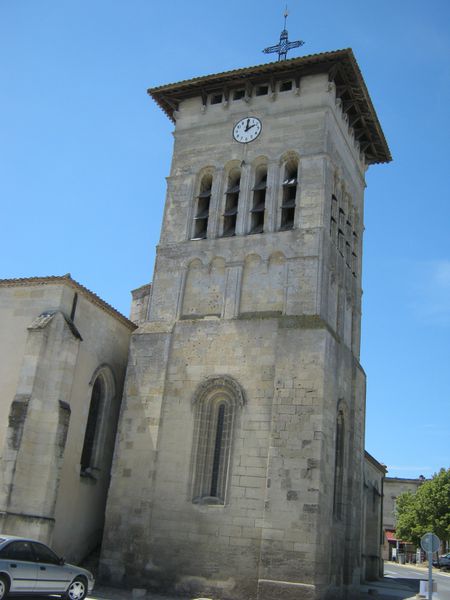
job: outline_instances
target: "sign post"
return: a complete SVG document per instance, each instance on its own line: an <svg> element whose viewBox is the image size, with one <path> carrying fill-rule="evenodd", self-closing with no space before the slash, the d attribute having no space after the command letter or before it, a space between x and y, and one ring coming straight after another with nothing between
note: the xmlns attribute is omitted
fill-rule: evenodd
<svg viewBox="0 0 450 600"><path fill-rule="evenodd" d="M432 558L433 552L435 552L439 549L440 545L440 540L435 534L431 533L427 533L422 536L421 541L421 546L423 550L427 553L428 563L428 600L432 600L433 583L432 580Z"/></svg>

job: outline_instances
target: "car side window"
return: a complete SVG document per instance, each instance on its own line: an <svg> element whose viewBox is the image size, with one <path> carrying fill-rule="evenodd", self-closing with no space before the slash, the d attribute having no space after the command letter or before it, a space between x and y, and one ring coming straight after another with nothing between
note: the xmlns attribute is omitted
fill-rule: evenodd
<svg viewBox="0 0 450 600"><path fill-rule="evenodd" d="M34 561L34 555L32 550L31 543L26 541L14 541L9 544L0 551L0 557L12 560L30 561Z"/></svg>
<svg viewBox="0 0 450 600"><path fill-rule="evenodd" d="M36 561L51 564L56 564L54 565L60 564L60 559L51 549L44 545L39 543L34 543L32 544L36 557Z"/></svg>

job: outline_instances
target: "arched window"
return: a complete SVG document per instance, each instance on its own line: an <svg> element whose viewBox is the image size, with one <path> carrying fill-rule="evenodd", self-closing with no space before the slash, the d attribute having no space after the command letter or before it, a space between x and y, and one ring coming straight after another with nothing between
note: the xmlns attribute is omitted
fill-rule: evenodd
<svg viewBox="0 0 450 600"><path fill-rule="evenodd" d="M283 181L283 191L281 209L281 217L280 230L288 230L294 228L294 223L296 200L298 181L298 163L299 162L292 160L285 164L285 169Z"/></svg>
<svg viewBox="0 0 450 600"><path fill-rule="evenodd" d="M96 370L91 380L92 385L92 389L81 457L80 462L80 471L81 475L92 475L94 470L101 470L104 456L102 452L105 440L107 429L110 425L109 420L111 409L111 402L115 394L115 386L113 374L107 365Z"/></svg>
<svg viewBox="0 0 450 600"><path fill-rule="evenodd" d="M195 432L193 454L193 485L192 498L194 503L225 504L230 471L233 434L237 411L244 403L243 391L233 379L227 376L210 378L198 388L194 398L195 422Z"/></svg>
<svg viewBox="0 0 450 600"><path fill-rule="evenodd" d="M204 239L207 237L207 233L212 186L213 179L210 173L203 175L200 184L199 193L196 199L193 234L191 239L196 240Z"/></svg>
<svg viewBox="0 0 450 600"><path fill-rule="evenodd" d="M228 179L227 189L225 193L226 198L225 203L223 230L223 237L229 237L235 235L236 229L236 224L240 191L240 185L241 173L239 169L233 169L230 173Z"/></svg>
<svg viewBox="0 0 450 600"><path fill-rule="evenodd" d="M343 514L343 495L344 473L345 440L345 422L343 408L338 409L336 427L335 452L335 466L334 487L333 510L333 514L337 519L341 519Z"/></svg>
<svg viewBox="0 0 450 600"><path fill-rule="evenodd" d="M264 230L264 220L267 185L267 167L264 165L257 168L255 178L255 184L252 190L253 192L252 207L250 211L251 215L250 232L251 234L262 233Z"/></svg>

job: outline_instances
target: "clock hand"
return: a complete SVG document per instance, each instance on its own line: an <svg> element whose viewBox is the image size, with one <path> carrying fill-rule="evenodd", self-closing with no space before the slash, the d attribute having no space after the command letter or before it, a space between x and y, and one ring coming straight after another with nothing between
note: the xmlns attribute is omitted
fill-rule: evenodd
<svg viewBox="0 0 450 600"><path fill-rule="evenodd" d="M245 131L248 131L248 128L249 130L251 126L249 126L250 120L251 119L247 119L247 121Z"/></svg>

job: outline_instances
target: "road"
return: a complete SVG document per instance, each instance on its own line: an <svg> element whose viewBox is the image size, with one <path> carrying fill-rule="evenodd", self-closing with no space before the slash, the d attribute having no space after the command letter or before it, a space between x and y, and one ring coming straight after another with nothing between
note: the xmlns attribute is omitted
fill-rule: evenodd
<svg viewBox="0 0 450 600"><path fill-rule="evenodd" d="M403 566L391 563L385 563L384 575L387 578L395 579L400 584L411 589L411 597L419 591L419 580L426 580L428 577L428 570L426 569ZM443 573L433 570L433 578L437 583L437 594L433 594L433 600L450 600L450 573Z"/></svg>

